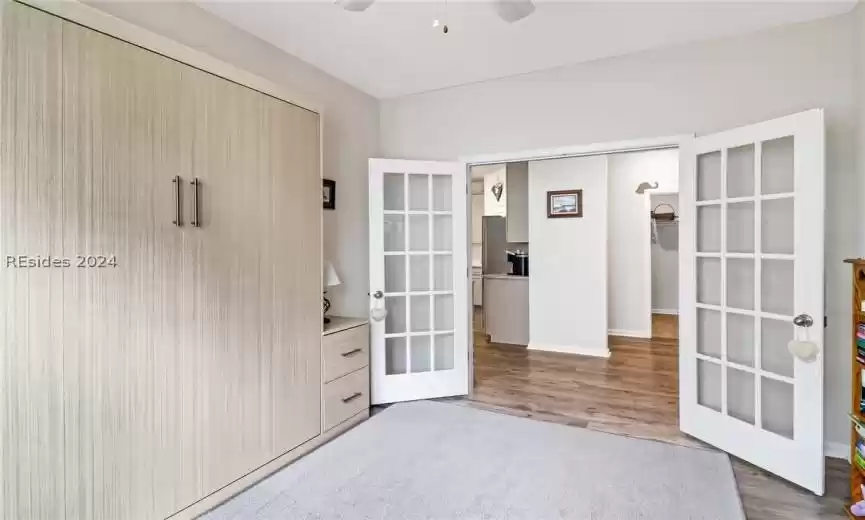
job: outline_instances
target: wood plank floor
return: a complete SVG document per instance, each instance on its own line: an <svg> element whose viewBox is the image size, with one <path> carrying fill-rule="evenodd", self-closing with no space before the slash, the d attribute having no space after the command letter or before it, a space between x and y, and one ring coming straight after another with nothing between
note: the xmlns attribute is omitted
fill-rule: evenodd
<svg viewBox="0 0 865 520"><path fill-rule="evenodd" d="M677 422L678 346L675 338L677 325L675 316L655 316L653 329L659 337L650 340L610 337L611 356L607 359L527 350L525 347L490 344L482 331L475 331L475 387L471 397L460 404L601 431L706 449L714 449L679 432ZM847 474L850 465L840 459L827 459L827 494L821 498L737 459L733 459L733 467L748 520L815 519L847 519L843 506L848 498Z"/></svg>

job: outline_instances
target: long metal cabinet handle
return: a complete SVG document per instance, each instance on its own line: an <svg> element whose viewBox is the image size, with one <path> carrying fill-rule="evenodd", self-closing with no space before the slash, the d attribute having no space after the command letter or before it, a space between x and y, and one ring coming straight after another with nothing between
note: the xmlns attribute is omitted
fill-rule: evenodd
<svg viewBox="0 0 865 520"><path fill-rule="evenodd" d="M359 392L356 392L350 396L342 398L342 402L346 403L350 402L362 396L363 394Z"/></svg>
<svg viewBox="0 0 865 520"><path fill-rule="evenodd" d="M190 183L192 187L193 193L193 210L191 222L190 222L193 227L201 227L199 215L199 198L200 182L198 178L194 178Z"/></svg>
<svg viewBox="0 0 865 520"><path fill-rule="evenodd" d="M175 175L172 181L174 185L175 218L172 223L178 227L180 227L184 224L182 223L181 210L181 179L179 175Z"/></svg>

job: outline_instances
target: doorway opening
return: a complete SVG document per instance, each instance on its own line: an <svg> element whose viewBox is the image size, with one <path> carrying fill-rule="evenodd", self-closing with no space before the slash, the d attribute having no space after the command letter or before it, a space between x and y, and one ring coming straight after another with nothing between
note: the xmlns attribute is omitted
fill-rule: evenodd
<svg viewBox="0 0 865 520"><path fill-rule="evenodd" d="M667 147L660 149L615 151L572 157L539 158L470 165L471 187L472 306L474 346L471 400L475 406L598 430L686 445L698 444L680 432L678 424L678 331L677 320L678 232L677 219L661 225L652 218L654 209L665 200L672 205L678 219L678 148ZM560 203L581 216L555 217L556 194L580 190L579 195ZM637 191L644 181L653 187Z"/></svg>
<svg viewBox="0 0 865 520"><path fill-rule="evenodd" d="M678 251L679 233L678 225L680 216L678 192L652 191L649 196L651 211L649 215L651 232L650 246L652 319L652 339L678 339L678 268L679 258Z"/></svg>

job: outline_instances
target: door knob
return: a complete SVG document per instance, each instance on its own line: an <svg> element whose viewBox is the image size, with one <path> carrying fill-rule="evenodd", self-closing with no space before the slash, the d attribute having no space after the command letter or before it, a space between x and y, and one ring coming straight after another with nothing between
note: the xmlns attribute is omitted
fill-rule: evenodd
<svg viewBox="0 0 865 520"><path fill-rule="evenodd" d="M376 322L380 322L384 320L387 316L387 310L382 300L384 296L383 292L380 289L372 294L375 301L370 311L370 316L372 320Z"/></svg>
<svg viewBox="0 0 865 520"><path fill-rule="evenodd" d="M794 325L798 327L802 327L807 328L812 326L814 322L812 317L807 314L801 314L796 316L793 320Z"/></svg>

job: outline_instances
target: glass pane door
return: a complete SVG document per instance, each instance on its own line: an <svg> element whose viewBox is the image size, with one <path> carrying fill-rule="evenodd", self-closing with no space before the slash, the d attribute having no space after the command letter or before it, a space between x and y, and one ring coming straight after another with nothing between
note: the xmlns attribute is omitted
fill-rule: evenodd
<svg viewBox="0 0 865 520"><path fill-rule="evenodd" d="M697 366L698 404L770 433L794 439L794 383L793 360L786 345L794 336L794 253L793 232L795 196L793 140L791 136L711 151L698 155L696 163L696 238Z"/></svg>
<svg viewBox="0 0 865 520"><path fill-rule="evenodd" d="M385 300L388 313L386 320L386 375L453 370L454 316L453 220L451 208L452 180L451 176L419 173L387 172L383 177L384 207L384 232Z"/></svg>
<svg viewBox="0 0 865 520"><path fill-rule="evenodd" d="M370 304L373 318L382 316L381 306L388 310L382 321L371 321L370 334L371 403L376 404L467 394L468 390L469 315L468 226L469 221L467 169L464 163L379 159L370 159Z"/></svg>

